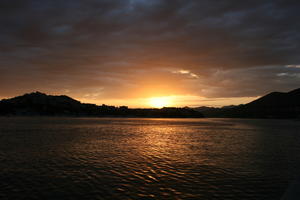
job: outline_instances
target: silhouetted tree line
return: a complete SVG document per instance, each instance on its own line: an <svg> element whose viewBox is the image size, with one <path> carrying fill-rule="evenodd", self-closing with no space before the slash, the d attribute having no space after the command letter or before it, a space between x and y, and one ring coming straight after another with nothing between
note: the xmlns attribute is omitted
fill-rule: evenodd
<svg viewBox="0 0 300 200"><path fill-rule="evenodd" d="M104 116L113 117L166 117L170 118L175 117L190 117L199 118L204 116L199 112L189 108L173 108L151 109L131 109L126 106L122 106L118 107L105 105L98 106L94 104L88 104L82 103L69 97L64 95L58 96L47 95L39 92L27 94L17 97L0 101L0 115L11 116L77 116L100 117L106 117Z"/></svg>

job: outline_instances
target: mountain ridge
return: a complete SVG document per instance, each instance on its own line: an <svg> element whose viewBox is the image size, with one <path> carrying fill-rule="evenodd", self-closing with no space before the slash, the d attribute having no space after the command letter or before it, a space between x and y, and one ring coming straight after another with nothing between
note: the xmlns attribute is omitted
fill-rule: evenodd
<svg viewBox="0 0 300 200"><path fill-rule="evenodd" d="M93 104L84 103L65 95L48 95L38 91L7 99L2 99L0 102L0 115L11 116L19 115L24 116L89 116L101 117L104 116L129 117L204 117L222 117L245 118L300 118L300 88L285 92L272 92L246 104L235 106L225 106L221 108L205 107L200 107L191 109L187 107L183 108L167 108L157 109L153 108L145 109L130 109L126 106L114 107L116 106L108 106L104 104L100 106Z"/></svg>
<svg viewBox="0 0 300 200"><path fill-rule="evenodd" d="M101 117L158 117L166 118L164 117L173 118L201 118L204 116L199 112L189 108L181 108L167 107L159 109L152 108L146 109L131 109L126 106L121 106L119 107L103 105L99 106L94 104L82 103L68 96L64 95L48 95L44 93L38 92L34 92L32 93L28 93L21 96L14 97L9 99L4 99L0 101L0 115L5 116L56 116Z"/></svg>
<svg viewBox="0 0 300 200"><path fill-rule="evenodd" d="M195 110L200 111L204 114L205 117L222 117L245 118L300 118L300 88L287 92L272 92L253 101L246 104L231 107L215 108L211 107L207 108L203 107L196 108Z"/></svg>

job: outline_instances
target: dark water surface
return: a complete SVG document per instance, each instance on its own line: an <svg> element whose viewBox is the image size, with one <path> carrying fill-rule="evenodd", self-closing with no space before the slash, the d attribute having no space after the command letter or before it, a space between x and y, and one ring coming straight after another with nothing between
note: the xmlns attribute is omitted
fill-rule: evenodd
<svg viewBox="0 0 300 200"><path fill-rule="evenodd" d="M101 119L57 118L0 118L0 199L205 199L236 199L275 200L280 198L291 180L300 175L300 121L278 120L213 119Z"/></svg>

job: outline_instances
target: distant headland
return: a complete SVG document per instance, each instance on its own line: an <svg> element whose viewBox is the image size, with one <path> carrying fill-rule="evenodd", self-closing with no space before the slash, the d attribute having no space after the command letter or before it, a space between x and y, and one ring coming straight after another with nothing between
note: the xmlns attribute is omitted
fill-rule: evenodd
<svg viewBox="0 0 300 200"><path fill-rule="evenodd" d="M202 107L192 108L186 107L182 108L170 107L141 109L143 108L134 109L123 106L118 107L114 106L89 104L81 102L64 95L57 96L49 95L39 92L35 92L8 99L4 99L0 101L0 116L64 116L87 117L142 117L165 118L201 118L205 117L230 118L300 118L300 88L286 93L280 92L272 92L258 99L246 104L235 106L226 106L221 108L207 107Z"/></svg>
<svg viewBox="0 0 300 200"><path fill-rule="evenodd" d="M201 118L204 116L199 112L190 108L183 108L167 107L159 109L154 108L146 109L131 109L126 106L122 106L118 107L105 105L104 104L100 106L93 104L81 103L81 102L64 95L56 96L52 95L48 95L40 92L35 92L8 99L4 99L0 101L0 115L5 116L64 116L87 117L137 117L172 118Z"/></svg>
<svg viewBox="0 0 300 200"><path fill-rule="evenodd" d="M199 107L194 109L200 112L206 117L212 117L235 118L284 118L282 119L289 118L300 118L300 88L299 88L286 93L280 92L273 92L266 95L260 98L249 103L243 105L233 106L226 106L221 108L205 107Z"/></svg>

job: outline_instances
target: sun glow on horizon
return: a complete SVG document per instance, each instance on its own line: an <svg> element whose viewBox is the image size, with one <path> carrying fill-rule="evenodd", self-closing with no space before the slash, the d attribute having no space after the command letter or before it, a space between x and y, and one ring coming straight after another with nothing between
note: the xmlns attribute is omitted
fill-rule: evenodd
<svg viewBox="0 0 300 200"><path fill-rule="evenodd" d="M161 108L165 107L170 106L171 102L171 99L168 97L153 97L149 99L149 105L156 108Z"/></svg>
<svg viewBox="0 0 300 200"><path fill-rule="evenodd" d="M106 98L97 97L77 96L73 95L74 98L82 102L87 103L92 103L98 105L102 105L102 104L114 106L127 106L130 108L151 108L174 107L186 107L184 106L193 107L199 107L203 106L214 107L220 107L228 105L236 105L248 103L260 97L259 96L255 97L244 97L222 98L207 98L202 96L190 95L181 95L159 96L146 97L124 98L110 98L104 99Z"/></svg>

